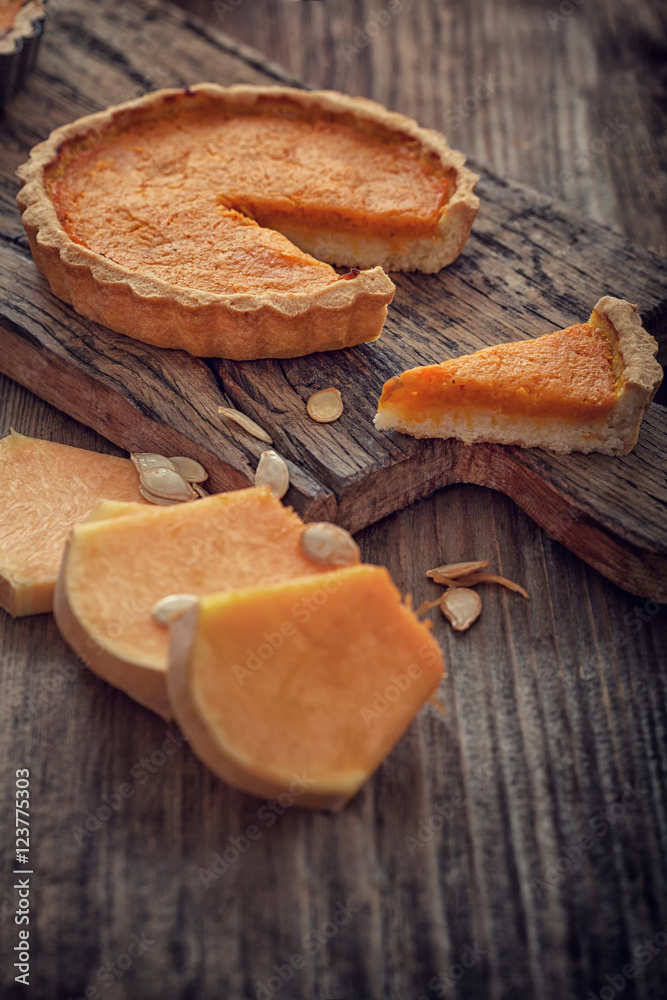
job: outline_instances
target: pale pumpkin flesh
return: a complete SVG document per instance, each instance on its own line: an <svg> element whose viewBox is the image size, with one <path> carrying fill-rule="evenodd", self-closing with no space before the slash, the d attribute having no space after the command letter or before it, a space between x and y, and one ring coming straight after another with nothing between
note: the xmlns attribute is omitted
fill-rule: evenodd
<svg viewBox="0 0 667 1000"><path fill-rule="evenodd" d="M304 522L262 487L211 496L191 503L133 511L132 505L105 504L89 521L74 528L57 588L55 617L66 639L94 672L168 718L166 675L168 655L168 630L153 619L152 610L158 600L175 593L205 594L251 586L326 571L305 556L298 545Z"/></svg>
<svg viewBox="0 0 667 1000"><path fill-rule="evenodd" d="M130 460L24 436L13 431L0 442L0 605L15 617L52 611L54 589L66 540L73 525L86 517L102 498L118 501L133 501L145 508L139 489L139 476Z"/></svg>

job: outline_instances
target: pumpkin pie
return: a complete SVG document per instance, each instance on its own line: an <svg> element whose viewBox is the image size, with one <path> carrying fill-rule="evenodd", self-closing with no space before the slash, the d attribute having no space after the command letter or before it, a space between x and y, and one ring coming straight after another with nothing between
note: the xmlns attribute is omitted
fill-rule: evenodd
<svg viewBox="0 0 667 1000"><path fill-rule="evenodd" d="M24 185L18 198L34 259L56 293L80 313L125 334L159 346L183 348L196 355L244 359L297 356L372 341L379 336L395 288L383 269L436 271L453 260L463 249L479 204L473 192L477 177L465 168L463 155L450 149L443 136L373 102L330 92L309 92L286 88L202 84L183 90L162 90L56 129L18 170ZM341 276L332 265L351 268Z"/></svg>
<svg viewBox="0 0 667 1000"><path fill-rule="evenodd" d="M31 37L35 31L35 23L45 17L45 9L43 4L37 0L0 0L0 55L8 54L17 50L27 38Z"/></svg>
<svg viewBox="0 0 667 1000"><path fill-rule="evenodd" d="M457 438L468 444L481 441L545 448L562 453L574 451L622 455L630 452L637 440L640 423L662 379L662 368L655 359L658 344L643 327L635 305L607 296L599 300L588 322L531 340L497 345L438 364L411 369L385 383L374 423L379 430L395 429L419 437Z"/></svg>

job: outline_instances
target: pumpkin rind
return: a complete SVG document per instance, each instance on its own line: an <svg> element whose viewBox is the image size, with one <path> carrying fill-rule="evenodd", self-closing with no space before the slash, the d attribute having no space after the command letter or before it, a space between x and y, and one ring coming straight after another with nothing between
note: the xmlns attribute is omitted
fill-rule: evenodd
<svg viewBox="0 0 667 1000"><path fill-rule="evenodd" d="M13 431L0 442L0 606L16 617L52 611L54 591L64 544L73 525L86 517L103 497L142 504L137 473L130 460L25 436Z"/></svg>
<svg viewBox="0 0 667 1000"><path fill-rule="evenodd" d="M253 488L210 496L187 504L163 507L145 505L137 512L132 507L105 503L87 522L77 525L65 552L56 591L55 615L64 637L95 673L168 719L170 712L166 690L169 631L154 620L152 611L157 601L173 593L190 593L199 596L216 591L256 585L292 577L326 572L326 567L317 566L302 553L299 544L304 522L290 509L285 507L264 488Z"/></svg>

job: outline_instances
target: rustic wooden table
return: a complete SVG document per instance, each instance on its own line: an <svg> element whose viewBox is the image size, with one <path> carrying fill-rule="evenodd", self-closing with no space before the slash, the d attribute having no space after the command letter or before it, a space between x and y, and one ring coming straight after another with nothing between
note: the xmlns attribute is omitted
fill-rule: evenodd
<svg viewBox="0 0 667 1000"><path fill-rule="evenodd" d="M2 817L3 885L0 896L2 997L56 998L289 998L293 1000L412 1000L420 998L659 998L667 978L667 703L667 612L612 585L546 535L507 498L481 488L456 485L375 524L358 536L365 559L387 565L400 587L422 601L434 589L422 577L425 561L487 555L500 570L529 586L532 602L489 588L481 620L463 636L435 624L450 669L442 689L447 715L426 710L357 798L338 817L273 807L224 787L198 763L176 731L93 677L66 647L49 616L15 621L0 616ZM188 5L209 23L154 0L107 5L98 0L54 0L37 71L12 105L2 129L0 157L14 165L54 124L153 88L207 80L297 80L370 96L447 132L451 142L500 174L528 182L666 257L665 210L665 11L659 2L608 0L555 3L407 0L283 4L266 0L192 0ZM17 768L29 768L31 796L30 988L14 984L16 932L11 810ZM5 378L0 380L0 427L113 452L112 445ZM6 240L23 241L12 188L0 191Z"/></svg>

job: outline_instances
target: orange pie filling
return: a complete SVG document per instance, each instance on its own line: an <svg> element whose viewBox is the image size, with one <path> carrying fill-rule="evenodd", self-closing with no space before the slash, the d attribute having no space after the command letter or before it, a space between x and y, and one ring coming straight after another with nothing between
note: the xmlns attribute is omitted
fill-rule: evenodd
<svg viewBox="0 0 667 1000"><path fill-rule="evenodd" d="M385 385L379 408L387 407L407 420L416 422L436 420L446 411L471 416L481 408L509 417L554 418L576 422L604 421L614 405L618 391L617 358L613 347L615 335L607 323L594 313L590 323L577 325L533 340L497 345L436 365L412 369L392 379Z"/></svg>
<svg viewBox="0 0 667 1000"><path fill-rule="evenodd" d="M320 116L316 119L286 108L260 112L230 113L211 103L198 101L191 111L123 124L105 136L64 143L47 172L47 187L63 227L74 241L125 267L182 287L222 294L260 291L313 292L339 279L333 268L300 250L277 230L322 232L322 255L326 257L327 233L384 237L396 248L421 235L434 236L453 187L452 181L406 137Z"/></svg>
<svg viewBox="0 0 667 1000"><path fill-rule="evenodd" d="M0 0L0 38L8 33L13 27L16 16L21 8L28 0Z"/></svg>

